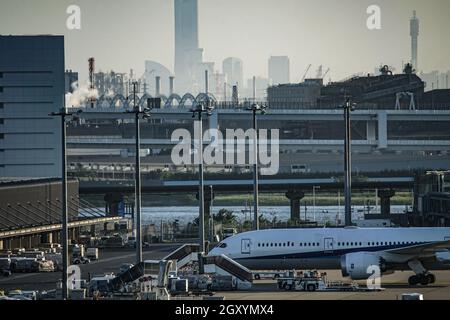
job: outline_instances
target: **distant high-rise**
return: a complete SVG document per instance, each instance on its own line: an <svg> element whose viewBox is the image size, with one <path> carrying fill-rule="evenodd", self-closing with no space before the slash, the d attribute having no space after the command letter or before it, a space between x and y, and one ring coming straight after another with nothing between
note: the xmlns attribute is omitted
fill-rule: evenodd
<svg viewBox="0 0 450 320"><path fill-rule="evenodd" d="M419 20L416 16L416 12L414 9L413 14L413 16L410 21L410 26L411 46L411 62L415 70L416 69L417 71L418 65L418 46L419 26Z"/></svg>
<svg viewBox="0 0 450 320"><path fill-rule="evenodd" d="M273 85L281 84L285 84L290 82L290 62L288 56L271 56L269 59L269 79Z"/></svg>
<svg viewBox="0 0 450 320"><path fill-rule="evenodd" d="M191 91L194 86L194 81L198 67L202 62L203 50L199 48L198 33L198 0L174 0L175 16L175 74L176 92Z"/></svg>
<svg viewBox="0 0 450 320"><path fill-rule="evenodd" d="M64 36L0 36L0 172L0 178L61 177L60 120L49 116L50 113L58 111L64 106L65 80L64 55Z"/></svg>
<svg viewBox="0 0 450 320"><path fill-rule="evenodd" d="M228 85L232 86L236 85L241 88L243 88L244 83L243 82L243 63L241 59L233 57L228 57L230 58L226 58L223 62L223 73L225 74Z"/></svg>

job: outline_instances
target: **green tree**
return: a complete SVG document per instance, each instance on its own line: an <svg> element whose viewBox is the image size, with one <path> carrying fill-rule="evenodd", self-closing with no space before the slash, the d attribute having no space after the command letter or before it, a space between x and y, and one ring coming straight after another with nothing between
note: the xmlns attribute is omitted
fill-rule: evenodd
<svg viewBox="0 0 450 320"><path fill-rule="evenodd" d="M233 226L237 224L236 216L234 215L232 211L225 209L220 209L218 213L213 216L214 221L217 222L221 223L224 225L233 225Z"/></svg>

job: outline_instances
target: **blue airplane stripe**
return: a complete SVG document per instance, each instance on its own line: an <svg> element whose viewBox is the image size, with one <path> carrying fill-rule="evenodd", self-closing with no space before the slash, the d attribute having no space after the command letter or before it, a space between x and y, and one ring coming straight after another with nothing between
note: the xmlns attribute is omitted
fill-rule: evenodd
<svg viewBox="0 0 450 320"><path fill-rule="evenodd" d="M394 249L401 248L412 247L418 245L428 244L432 242L424 242L426 243L412 244L405 244L369 247L363 247L343 249L324 251L325 250L310 252L302 252L283 254L264 256L240 257L239 259L245 260L248 259L296 259L319 258L334 257L343 255L349 253L358 252L362 251L369 252Z"/></svg>

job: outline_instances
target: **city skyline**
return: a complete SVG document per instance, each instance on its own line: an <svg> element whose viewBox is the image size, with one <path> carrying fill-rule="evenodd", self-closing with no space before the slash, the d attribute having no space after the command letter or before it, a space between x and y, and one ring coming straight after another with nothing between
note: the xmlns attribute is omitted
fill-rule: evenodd
<svg viewBox="0 0 450 320"><path fill-rule="evenodd" d="M381 11L381 30L369 30L366 26L368 1L344 1L338 5L342 10L338 10L332 1L322 1L318 4L307 1L295 1L291 0L258 2L258 7L254 0L240 1L238 6L235 0L225 2L199 0L199 47L204 49L204 61L214 61L216 70L222 72L219 67L226 57L234 56L244 60L244 79L254 76L267 77L267 59L272 55L287 55L291 62L291 82L299 82L308 65L312 64L315 69L322 64L330 67L329 77L336 81L356 73L371 72L381 63L395 66L395 72L401 72L401 65L411 60L409 26L413 10L417 10L417 15L421 22L421 32L419 38L419 71L429 72L435 70L444 71L450 69L450 62L447 58L450 51L448 42L442 41L449 24L445 17L450 5L447 1L435 0L424 4L419 1L378 1ZM65 35L66 49L66 68L78 71L82 80L87 78L87 57L96 57L97 70L127 72L132 68L139 77L145 72L145 60L157 61L174 71L174 1L148 0L136 0L128 3L128 10L124 11L119 1L108 1L108 14L111 24L104 24L105 13L101 2L91 3L81 0L74 3L64 0L57 3L46 0L37 1L22 0L2 4L0 28L3 34L31 34L48 33ZM78 4L81 9L81 30L68 30L65 25L66 9L69 4ZM248 14L255 16L254 23L248 24ZM13 24L13 20L22 20L21 25ZM439 46L440 50L423 50ZM124 21L116 23L115 17ZM273 14L274 5L279 9ZM348 42L349 38L356 41Z"/></svg>

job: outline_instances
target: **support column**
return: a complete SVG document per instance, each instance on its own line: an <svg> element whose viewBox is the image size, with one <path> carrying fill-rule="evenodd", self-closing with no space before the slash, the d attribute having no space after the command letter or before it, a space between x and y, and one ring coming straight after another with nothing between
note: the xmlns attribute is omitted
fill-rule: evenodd
<svg viewBox="0 0 450 320"><path fill-rule="evenodd" d="M375 141L376 139L376 122L374 121L367 121L366 124L366 132L367 140L370 141Z"/></svg>
<svg viewBox="0 0 450 320"><path fill-rule="evenodd" d="M387 144L387 138L388 140L387 133L387 112L385 111L381 111L379 112L378 113L378 149L386 149L388 145Z"/></svg>
<svg viewBox="0 0 450 320"><path fill-rule="evenodd" d="M209 186L208 186L204 192L204 207L205 219L209 219L210 218L211 210L211 205L212 199L213 201L215 197L213 192L210 191ZM199 195L197 191L196 198L198 201L199 199Z"/></svg>
<svg viewBox="0 0 450 320"><path fill-rule="evenodd" d="M3 250L4 248L3 240L0 239L0 250Z"/></svg>
<svg viewBox="0 0 450 320"><path fill-rule="evenodd" d="M124 197L123 194L119 193L109 193L105 194L104 199L106 203L105 207L106 209L106 214L109 216L118 216L119 214L120 204L124 201Z"/></svg>
<svg viewBox="0 0 450 320"><path fill-rule="evenodd" d="M391 189L387 190L379 190L378 193L379 198L380 196L381 210L381 217L384 218L389 218L390 212L390 203L391 197L395 196L395 191Z"/></svg>
<svg viewBox="0 0 450 320"><path fill-rule="evenodd" d="M53 243L52 234L50 231L49 233L47 233L41 234L41 240L40 238L41 243Z"/></svg>
<svg viewBox="0 0 450 320"><path fill-rule="evenodd" d="M300 221L300 200L304 198L305 195L303 191L297 190L289 190L285 195L290 201L290 206L291 220L298 221Z"/></svg>

